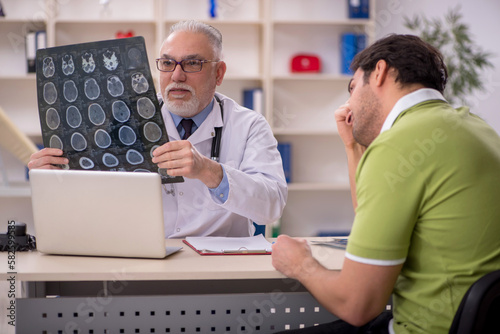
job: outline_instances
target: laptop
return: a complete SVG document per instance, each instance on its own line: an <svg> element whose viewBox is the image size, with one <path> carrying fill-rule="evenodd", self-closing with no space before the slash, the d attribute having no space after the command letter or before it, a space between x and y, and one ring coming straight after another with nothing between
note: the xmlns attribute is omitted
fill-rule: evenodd
<svg viewBox="0 0 500 334"><path fill-rule="evenodd" d="M183 247L166 247L167 240L165 239L160 175L156 173L70 170L35 170L29 172L32 196L32 202L37 250L49 254L99 256L145 258L163 258L180 250Z"/></svg>

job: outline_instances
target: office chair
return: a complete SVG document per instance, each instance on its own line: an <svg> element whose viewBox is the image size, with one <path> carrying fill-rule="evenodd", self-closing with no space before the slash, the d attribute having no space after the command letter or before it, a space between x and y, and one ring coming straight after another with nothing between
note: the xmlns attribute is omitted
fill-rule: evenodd
<svg viewBox="0 0 500 334"><path fill-rule="evenodd" d="M463 298L455 315L450 329L449 334L479 334L500 333L500 269L485 275L477 280L468 290Z"/></svg>

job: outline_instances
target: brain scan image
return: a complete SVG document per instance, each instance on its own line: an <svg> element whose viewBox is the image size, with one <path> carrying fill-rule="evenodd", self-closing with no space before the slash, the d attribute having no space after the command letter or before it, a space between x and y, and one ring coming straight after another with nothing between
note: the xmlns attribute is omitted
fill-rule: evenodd
<svg viewBox="0 0 500 334"><path fill-rule="evenodd" d="M142 73L138 72L133 74L132 75L131 82L133 90L138 94L142 94L148 91L149 87L149 84L147 80Z"/></svg>
<svg viewBox="0 0 500 334"><path fill-rule="evenodd" d="M94 167L94 162L90 159L86 157L81 157L79 161L80 166L84 169L90 169Z"/></svg>
<svg viewBox="0 0 500 334"><path fill-rule="evenodd" d="M149 98L145 97L142 97L137 100L137 111L141 117L145 119L149 119L153 117L156 111L156 109L153 103Z"/></svg>
<svg viewBox="0 0 500 334"><path fill-rule="evenodd" d="M149 122L144 125L143 131L144 129L144 134L145 138L151 142L156 142L161 139L162 134L162 130L161 129L156 123L152 122Z"/></svg>
<svg viewBox="0 0 500 334"><path fill-rule="evenodd" d="M137 151L133 149L131 149L127 151L126 155L126 159L130 164L135 165L142 163L144 160L143 156Z"/></svg>
<svg viewBox="0 0 500 334"><path fill-rule="evenodd" d="M67 108L66 113L66 121L71 128L77 128L81 125L82 121L82 117L78 108L72 105Z"/></svg>
<svg viewBox="0 0 500 334"><path fill-rule="evenodd" d="M146 50L146 45L143 37L127 38L66 45L36 50L36 81L39 116L44 146L62 149L69 163L61 168L72 169L150 172L158 173L158 166L152 162L152 152L168 141L168 136L157 98ZM172 177L160 172L163 184L182 181L182 177Z"/></svg>
<svg viewBox="0 0 500 334"><path fill-rule="evenodd" d="M107 87L108 91L111 96L116 97L121 96L124 92L124 86L122 82L118 76L109 76L107 80Z"/></svg>
<svg viewBox="0 0 500 334"><path fill-rule="evenodd" d="M140 66L142 62L142 57L141 52L139 49L135 48L130 48L127 54L129 61L129 68L136 68Z"/></svg>
<svg viewBox="0 0 500 334"><path fill-rule="evenodd" d="M154 145L150 150L150 157L153 158L153 151L157 148L161 146L159 145Z"/></svg>
<svg viewBox="0 0 500 334"><path fill-rule="evenodd" d="M94 100L98 98L100 94L100 90L99 86L97 82L94 78L90 78L85 81L84 86L84 91L87 98L91 100Z"/></svg>
<svg viewBox="0 0 500 334"><path fill-rule="evenodd" d="M57 98L57 90L54 84L55 83L49 82L45 84L43 88L43 97L46 103L50 105L51 105L56 102Z"/></svg>
<svg viewBox="0 0 500 334"><path fill-rule="evenodd" d="M122 122L122 123L127 121L130 117L130 110L127 105L123 101L119 100L113 102L112 107L112 112L113 116L117 121Z"/></svg>
<svg viewBox="0 0 500 334"><path fill-rule="evenodd" d="M70 80L69 80L65 82L64 81L63 91L63 95L68 102L75 102L78 96L78 90L76 86L74 81Z"/></svg>
<svg viewBox="0 0 500 334"><path fill-rule="evenodd" d="M57 148L62 150L63 148L63 144L60 138L56 135L52 135L50 138L49 143L49 147L52 148Z"/></svg>
<svg viewBox="0 0 500 334"><path fill-rule="evenodd" d="M96 66L93 56L93 54L89 52L84 52L82 56L82 68L84 72L88 74L93 72L95 70Z"/></svg>
<svg viewBox="0 0 500 334"><path fill-rule="evenodd" d="M131 127L127 126L122 126L119 130L118 132L119 140L124 144L129 146L135 143L137 137L134 131Z"/></svg>
<svg viewBox="0 0 500 334"><path fill-rule="evenodd" d="M101 125L105 123L106 117L105 113L102 107L98 104L94 103L88 106L88 116L90 121L95 125Z"/></svg>
<svg viewBox="0 0 500 334"><path fill-rule="evenodd" d="M102 161L104 165L111 168L114 167L118 166L119 162L119 160L114 155L109 153L105 153L102 158Z"/></svg>
<svg viewBox="0 0 500 334"><path fill-rule="evenodd" d="M114 71L118 66L119 62L117 57L114 51L108 50L103 54L103 59L104 67L110 71Z"/></svg>
<svg viewBox="0 0 500 334"><path fill-rule="evenodd" d="M111 145L112 141L110 136L106 131L102 129L99 129L95 132L94 137L94 141L98 147L103 148L107 148Z"/></svg>
<svg viewBox="0 0 500 334"><path fill-rule="evenodd" d="M42 71L43 75L47 78L49 78L53 76L55 72L55 65L53 60L52 57L45 57L43 60L43 67Z"/></svg>
<svg viewBox="0 0 500 334"><path fill-rule="evenodd" d="M71 55L64 55L62 58L62 70L64 74L68 76L69 75L73 74L73 73L75 69L75 65L73 59Z"/></svg>
<svg viewBox="0 0 500 334"><path fill-rule="evenodd" d="M52 108L49 108L46 113L46 123L48 127L52 130L54 130L58 128L60 124L60 118L58 113L56 109Z"/></svg>
<svg viewBox="0 0 500 334"><path fill-rule="evenodd" d="M70 142L72 147L75 151L82 151L86 149L87 147L87 142L85 138L81 133L76 132L72 134Z"/></svg>
<svg viewBox="0 0 500 334"><path fill-rule="evenodd" d="M141 168L139 168L132 171L135 172L144 172L151 173L151 171Z"/></svg>

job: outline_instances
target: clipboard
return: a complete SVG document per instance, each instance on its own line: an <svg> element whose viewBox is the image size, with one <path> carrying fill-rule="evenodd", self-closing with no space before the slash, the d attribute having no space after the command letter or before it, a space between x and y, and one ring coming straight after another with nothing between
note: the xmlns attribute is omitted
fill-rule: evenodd
<svg viewBox="0 0 500 334"><path fill-rule="evenodd" d="M270 255L272 252L272 244L264 238L262 234L250 237L187 237L182 241L200 255Z"/></svg>

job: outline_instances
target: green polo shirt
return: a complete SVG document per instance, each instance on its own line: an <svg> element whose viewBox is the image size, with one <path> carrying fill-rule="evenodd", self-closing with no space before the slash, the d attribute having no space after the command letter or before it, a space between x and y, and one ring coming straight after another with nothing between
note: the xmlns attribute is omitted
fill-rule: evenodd
<svg viewBox="0 0 500 334"><path fill-rule="evenodd" d="M471 284L486 273L500 268L500 136L480 118L470 113L468 108L454 109L444 101L430 100L414 105L400 114L391 129L380 134L367 149L358 166L356 180L358 205L352 231L348 243L346 257L355 261L377 265L404 264L393 292L394 310L393 328L396 333L447 333L462 297Z"/></svg>

